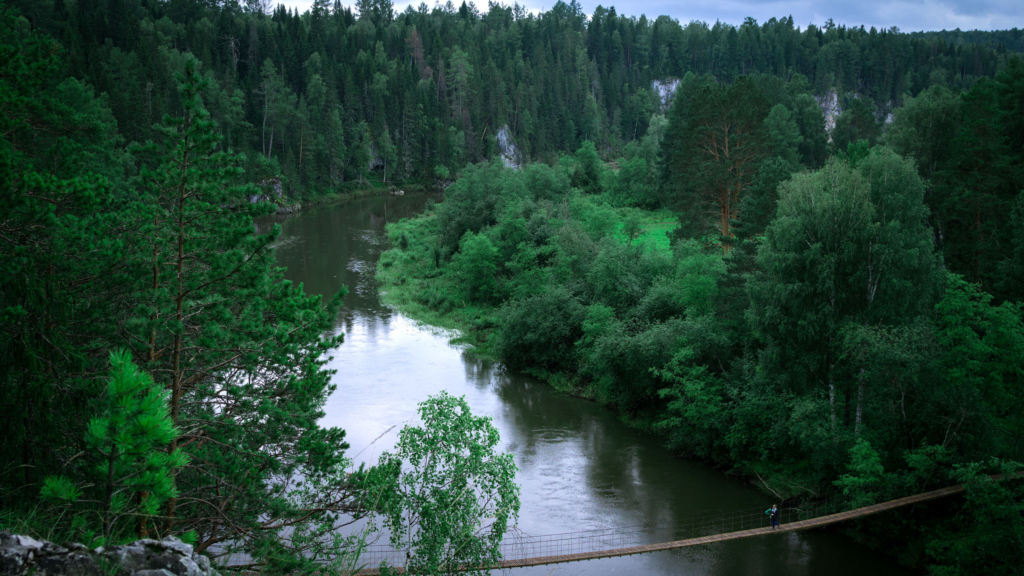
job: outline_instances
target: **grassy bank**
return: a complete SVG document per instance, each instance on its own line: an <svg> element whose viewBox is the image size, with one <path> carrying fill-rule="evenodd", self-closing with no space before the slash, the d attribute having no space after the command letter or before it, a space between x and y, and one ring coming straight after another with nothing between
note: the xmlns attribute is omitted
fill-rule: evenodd
<svg viewBox="0 0 1024 576"><path fill-rule="evenodd" d="M315 207L347 202L353 200L374 196L386 196L392 194L394 190L399 190L407 194L423 193L427 190L423 184L410 182L396 184L370 180L365 187L349 190L329 192L313 197L300 200L288 199L280 204L278 214L293 214L305 209Z"/></svg>

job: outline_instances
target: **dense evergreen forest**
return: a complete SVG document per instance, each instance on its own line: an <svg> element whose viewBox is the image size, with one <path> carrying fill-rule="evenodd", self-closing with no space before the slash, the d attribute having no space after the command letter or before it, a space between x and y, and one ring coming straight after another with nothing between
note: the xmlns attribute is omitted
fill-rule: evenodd
<svg viewBox="0 0 1024 576"><path fill-rule="evenodd" d="M594 143L602 156L613 157L646 133L652 114L667 104L652 82L668 83L689 73L710 74L726 83L747 74L804 75L816 95L856 93L868 97L872 110L882 118L909 97L937 84L958 91L996 73L1008 51L1023 49L1020 31L910 34L834 25L800 27L789 16L758 23L750 18L740 26L618 15L613 7L585 15L577 2L557 3L550 11L532 15L519 5L427 4L396 14L389 0L362 0L354 10L335 1L317 0L304 15L260 1L166 0L11 0L35 29L55 37L63 47L64 72L104 93L120 135L128 142L155 139L154 124L181 107L172 78L186 52L197 56L211 81L203 99L228 148L246 154L246 172L253 181L284 176L288 193L298 198L364 184L364 179L447 180L467 163L478 162L514 145L513 161L554 161L559 153L575 151L586 139Z"/></svg>
<svg viewBox="0 0 1024 576"><path fill-rule="evenodd" d="M587 16L575 1L535 15L516 5L424 4L397 14L388 0L363 0L355 8L319 0L303 15L259 0L5 0L0 6L0 438L0 528L97 545L145 536L180 535L208 555L241 557L271 573L311 569L311 561L351 562L360 542L337 537L337 524L377 513L392 533L419 538L411 565L425 571L491 560L519 505L509 458L495 453L496 434L459 399L438 397L420 407L424 420L442 427L404 431L397 451L376 466L352 471L342 430L317 426L332 385L325 358L342 338L326 338L344 294L321 301L281 278L272 249L278 231L255 236L252 221L285 202L350 192L392 182L445 189L445 199L421 218L395 225L379 273L395 302L427 320L460 327L481 349L562 389L607 403L631 422L660 434L677 451L749 475L778 496L870 502L960 480L973 482L966 498L860 524L855 534L937 574L1012 573L1024 562L1024 499L1019 485L984 483L983 474L1018 469L1022 449L1024 246L1024 69L1020 31L912 33L828 25L798 28L790 17L732 25L619 16L612 7ZM455 505L428 531L410 529L454 480L496 491ZM407 467L432 451L454 476ZM497 519L494 532L459 542L481 516ZM451 453L438 453L432 434L444 434ZM267 194L276 179L288 199Z"/></svg>

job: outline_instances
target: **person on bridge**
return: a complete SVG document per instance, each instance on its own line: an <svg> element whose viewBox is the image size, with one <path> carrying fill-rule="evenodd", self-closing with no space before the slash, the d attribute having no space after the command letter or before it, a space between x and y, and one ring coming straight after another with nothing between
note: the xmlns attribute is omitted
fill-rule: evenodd
<svg viewBox="0 0 1024 576"><path fill-rule="evenodd" d="M781 525L778 519L779 517L779 511L776 504L773 504L771 509L765 511L765 514L770 516L771 526L773 530L778 526L780 527Z"/></svg>

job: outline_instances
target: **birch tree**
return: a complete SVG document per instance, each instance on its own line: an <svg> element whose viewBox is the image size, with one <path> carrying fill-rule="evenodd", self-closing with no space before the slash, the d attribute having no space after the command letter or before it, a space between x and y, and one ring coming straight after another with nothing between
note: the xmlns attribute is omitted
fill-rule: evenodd
<svg viewBox="0 0 1024 576"><path fill-rule="evenodd" d="M855 435L861 431L865 394L863 357L849 353L846 344L850 331L909 324L926 312L937 296L939 266L927 227L922 184L912 163L883 148L873 150L857 170L843 160L832 160L819 172L798 175L781 185L777 216L766 231L766 238L758 257L760 273L748 286L752 306L748 316L755 332L767 346L762 358L766 369L783 387L803 393L818 387L827 397L830 429L834 439L838 440L841 426L853 426Z"/></svg>

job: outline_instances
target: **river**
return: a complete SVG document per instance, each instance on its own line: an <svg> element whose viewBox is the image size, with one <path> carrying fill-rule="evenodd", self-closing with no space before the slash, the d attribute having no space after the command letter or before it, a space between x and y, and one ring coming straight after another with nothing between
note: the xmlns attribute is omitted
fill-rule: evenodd
<svg viewBox="0 0 1024 576"><path fill-rule="evenodd" d="M403 424L415 420L417 403L442 390L467 399L475 415L489 415L502 436L502 448L514 454L522 504L518 525L525 534L535 535L624 526L685 522L697 513L770 507L771 498L748 484L702 464L676 458L654 437L626 427L612 412L592 402L563 395L536 380L466 354L464 348L450 343L450 335L419 324L381 304L373 272L380 254L388 248L384 223L417 214L426 206L427 195L396 197L374 197L305 211L286 219L276 255L288 279L302 283L308 293L329 295L347 285L349 291L334 328L346 336L328 366L336 371L337 390L328 400L322 425L344 427L355 462L374 463L382 451L392 447ZM872 551L833 531L782 534L659 553L515 570L514 576L623 574L746 576L861 575L882 576L909 574L891 558Z"/></svg>

